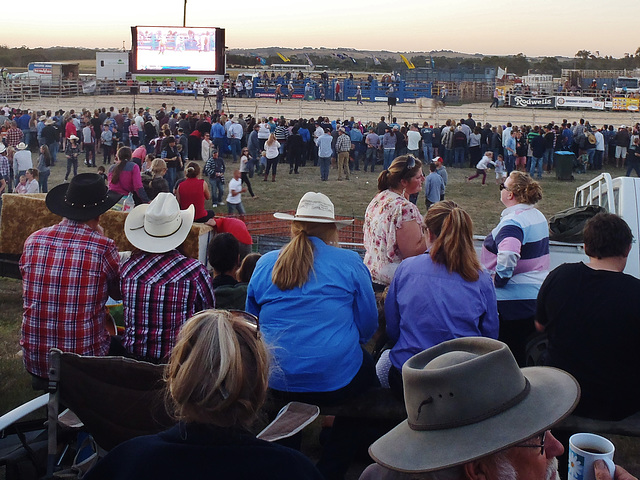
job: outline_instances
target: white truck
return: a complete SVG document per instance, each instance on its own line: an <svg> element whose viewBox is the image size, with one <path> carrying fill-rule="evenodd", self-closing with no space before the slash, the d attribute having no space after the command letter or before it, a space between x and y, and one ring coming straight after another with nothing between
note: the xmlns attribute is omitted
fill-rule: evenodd
<svg viewBox="0 0 640 480"><path fill-rule="evenodd" d="M574 206L597 205L603 207L610 213L615 213L625 220L629 226L634 237L634 242L626 264L625 272L640 279L640 248L637 241L640 237L640 178L630 177L620 177L613 179L609 173L603 173L586 183L577 187L574 198ZM584 247L582 243L570 243L550 241L550 266L551 270L564 263L574 263L582 261L588 262L588 258L584 252ZM475 249L479 254L484 237L475 236Z"/></svg>

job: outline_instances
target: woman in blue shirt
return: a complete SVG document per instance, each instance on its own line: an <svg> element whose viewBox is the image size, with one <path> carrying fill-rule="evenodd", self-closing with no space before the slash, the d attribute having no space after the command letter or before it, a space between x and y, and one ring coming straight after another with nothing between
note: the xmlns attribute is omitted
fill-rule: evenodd
<svg viewBox="0 0 640 480"><path fill-rule="evenodd" d="M401 373L404 362L417 353L450 339L468 336L483 336L497 339L499 328L495 290L490 276L482 270L473 246L472 222L468 214L452 201L443 201L435 204L428 210L424 223L426 230L428 250L425 254L405 259L395 273L385 303L386 327L390 341L395 343L387 357L384 353L378 364L378 374L384 386L387 377L390 388L402 396L402 384Z"/></svg>
<svg viewBox="0 0 640 480"><path fill-rule="evenodd" d="M269 382L272 396L284 403L295 400L320 405L338 404L358 393L378 385L373 358L360 346L370 339L377 327L378 314L369 271L356 252L338 248L338 226L354 221L335 220L333 203L322 193L307 192L301 199L295 215L275 213L276 218L292 221L290 242L281 250L267 253L258 262L248 286L246 310L259 317L261 331L266 342L273 346L274 366ZM361 430L349 419L337 417L334 422L331 435L318 466L326 478L342 478L358 444L354 438Z"/></svg>

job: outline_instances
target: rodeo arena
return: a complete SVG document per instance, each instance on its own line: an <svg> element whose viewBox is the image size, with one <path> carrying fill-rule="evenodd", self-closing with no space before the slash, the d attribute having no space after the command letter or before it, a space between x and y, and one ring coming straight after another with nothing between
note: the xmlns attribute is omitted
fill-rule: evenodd
<svg viewBox="0 0 640 480"><path fill-rule="evenodd" d="M283 63L246 68L226 65L224 28L132 26L132 50L96 52L96 74L84 75L75 62L33 62L24 73L3 69L0 84L0 282L21 296L19 344L11 345L21 364L7 383L27 391L0 412L0 479L48 478L124 479L151 478L381 479L480 480L479 475L495 480L531 477L535 480L636 480L640 471L639 292L640 282L640 71L563 70L560 77L541 74L518 76L499 67L449 72L415 65L402 54L402 70L367 72L330 69L311 60L296 66L279 53ZM556 215L537 209L544 192L551 201L562 193L573 201Z"/></svg>

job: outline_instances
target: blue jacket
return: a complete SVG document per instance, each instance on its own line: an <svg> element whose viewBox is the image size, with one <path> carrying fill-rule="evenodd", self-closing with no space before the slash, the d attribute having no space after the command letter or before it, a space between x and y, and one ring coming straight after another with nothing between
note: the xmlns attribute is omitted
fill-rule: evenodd
<svg viewBox="0 0 640 480"><path fill-rule="evenodd" d="M356 375L362 364L363 355L360 344L368 341L376 330L378 323L378 314L369 271L355 252L327 245L317 237L309 237L314 247L314 264L307 281L303 286L284 291L280 290L271 280L272 271L280 251L269 252L259 259L248 286L246 310L259 317L261 331L267 344L273 346L276 368L270 377L270 387L280 391L299 392L323 392L337 390L347 385Z"/></svg>

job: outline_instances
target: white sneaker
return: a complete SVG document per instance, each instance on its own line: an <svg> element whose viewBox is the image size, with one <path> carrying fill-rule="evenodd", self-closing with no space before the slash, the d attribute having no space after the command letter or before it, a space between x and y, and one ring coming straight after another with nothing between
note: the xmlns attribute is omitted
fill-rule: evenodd
<svg viewBox="0 0 640 480"><path fill-rule="evenodd" d="M218 204L214 203L213 203L212 207L215 208L219 207L218 206Z"/></svg>
<svg viewBox="0 0 640 480"><path fill-rule="evenodd" d="M226 204L223 202L221 202L217 205L223 206Z"/></svg>

